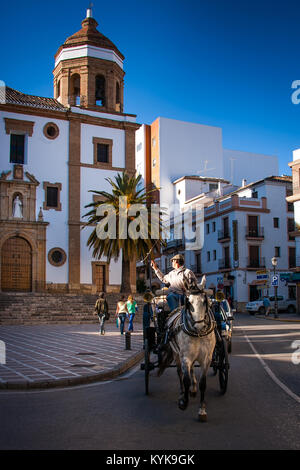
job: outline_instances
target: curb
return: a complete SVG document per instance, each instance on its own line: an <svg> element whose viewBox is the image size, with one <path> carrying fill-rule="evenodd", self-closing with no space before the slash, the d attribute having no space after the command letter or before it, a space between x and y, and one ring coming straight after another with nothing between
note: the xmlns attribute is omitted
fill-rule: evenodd
<svg viewBox="0 0 300 470"><path fill-rule="evenodd" d="M256 318L261 318L272 321L286 322L295 323L300 323L300 319L290 319L276 318L263 315L265 316L260 315L262 316L256 316Z"/></svg>
<svg viewBox="0 0 300 470"><path fill-rule="evenodd" d="M20 390L45 389L80 385L109 380L115 378L124 373L132 367L139 363L144 356L144 351L140 351L126 361L122 362L109 370L101 372L97 374L71 378L58 379L43 381L32 381L34 382L24 381L6 382L0 383L0 394L2 390Z"/></svg>

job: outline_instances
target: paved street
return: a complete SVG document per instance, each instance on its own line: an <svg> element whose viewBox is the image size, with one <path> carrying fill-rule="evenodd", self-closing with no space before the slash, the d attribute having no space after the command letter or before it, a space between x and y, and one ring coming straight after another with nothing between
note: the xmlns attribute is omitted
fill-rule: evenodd
<svg viewBox="0 0 300 470"><path fill-rule="evenodd" d="M217 378L209 373L206 398L208 415L208 422L204 424L197 422L198 398L191 399L188 409L183 412L177 408L178 383L175 369L169 369L159 379L154 371L150 379L150 396L144 396L144 375L138 366L117 379L73 387L38 390L2 390L0 394L0 412L1 416L0 449L7 449L175 449L300 449L299 433L300 413L300 377L295 342L300 340L300 322L281 322L243 315L237 315L233 341L233 350L230 360L231 365L228 391L225 396L220 396Z"/></svg>
<svg viewBox="0 0 300 470"><path fill-rule="evenodd" d="M1 326L0 331L0 339L6 344L6 363L0 366L0 388L33 388L71 385L112 378L123 372L140 360L142 344L142 326L135 323L135 330L131 335L131 350L125 350L125 334L121 335L115 324L106 322L106 334L99 336L99 324L71 325Z"/></svg>

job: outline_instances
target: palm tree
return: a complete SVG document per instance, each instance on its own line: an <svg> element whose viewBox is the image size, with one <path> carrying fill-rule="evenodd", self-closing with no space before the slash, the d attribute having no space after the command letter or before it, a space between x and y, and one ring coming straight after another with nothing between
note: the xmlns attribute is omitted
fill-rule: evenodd
<svg viewBox="0 0 300 470"><path fill-rule="evenodd" d="M150 214L147 218L146 223L142 224L138 223L141 212L146 211L152 190L138 189L138 186L141 180L141 175L135 176L129 176L127 172L121 174L117 174L114 181L110 178L106 178L112 187L112 193L102 191L90 190L96 195L101 196L103 200L94 202L85 206L87 208L92 208L88 213L83 216L89 218L85 226L89 226L102 223L102 228L105 235L100 237L96 227L89 236L87 243L92 252L94 258L99 259L105 255L108 263L112 259L117 260L122 252L122 271L121 292L131 292L130 279L130 261L140 260L145 259L153 253L156 247L158 250L164 242L161 235L162 231L161 213L156 220L158 224L158 238L152 238ZM130 234L130 225L134 224L140 234L139 238L133 238ZM114 229L114 234L108 233L111 223ZM97 215L97 209L102 207L101 215ZM142 210L137 210L134 214L136 208Z"/></svg>

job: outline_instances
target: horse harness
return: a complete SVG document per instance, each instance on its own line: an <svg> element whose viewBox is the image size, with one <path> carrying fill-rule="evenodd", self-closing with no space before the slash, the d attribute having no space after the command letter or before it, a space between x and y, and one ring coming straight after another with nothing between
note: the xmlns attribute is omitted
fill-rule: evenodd
<svg viewBox="0 0 300 470"><path fill-rule="evenodd" d="M185 334L194 337L203 337L207 336L214 330L216 326L216 322L212 311L208 303L208 299L206 294L204 294L206 299L206 314L203 320L197 321L194 320L190 311L189 303L187 300L185 303L185 308L178 308L176 313L172 315L168 322L166 335L168 339L171 339L178 334L181 329ZM195 326L203 322L203 328L199 331Z"/></svg>

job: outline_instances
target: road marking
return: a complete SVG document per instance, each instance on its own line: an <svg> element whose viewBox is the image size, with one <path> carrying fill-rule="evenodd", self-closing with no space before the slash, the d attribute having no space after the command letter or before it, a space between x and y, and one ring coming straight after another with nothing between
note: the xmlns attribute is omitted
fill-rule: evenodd
<svg viewBox="0 0 300 470"><path fill-rule="evenodd" d="M283 383L282 383L272 371L266 363L262 358L250 340L247 335L244 335L247 341L254 353L261 363L263 367L266 372L275 383L286 393L298 403L300 404L300 397L294 393Z"/></svg>

